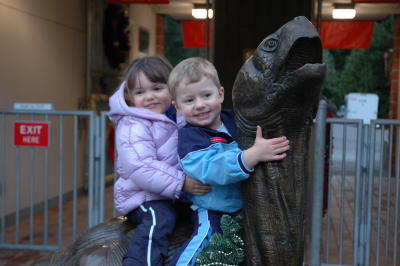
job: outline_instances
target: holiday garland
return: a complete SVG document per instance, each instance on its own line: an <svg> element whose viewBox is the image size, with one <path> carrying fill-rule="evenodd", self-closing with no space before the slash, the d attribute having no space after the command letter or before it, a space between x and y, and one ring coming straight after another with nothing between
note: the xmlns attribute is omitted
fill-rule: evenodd
<svg viewBox="0 0 400 266"><path fill-rule="evenodd" d="M201 252L196 261L196 265L201 266L221 265L226 266L236 266L240 264L244 259L245 255L244 246L244 242L240 236L241 227L240 223L243 218L242 214L240 213L235 215L223 215L221 219L221 226L222 234L218 233L213 235L209 243Z"/></svg>

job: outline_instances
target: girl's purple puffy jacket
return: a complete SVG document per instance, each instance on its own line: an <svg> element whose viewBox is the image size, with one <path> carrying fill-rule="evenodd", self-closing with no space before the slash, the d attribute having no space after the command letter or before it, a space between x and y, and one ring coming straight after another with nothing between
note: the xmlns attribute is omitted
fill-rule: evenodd
<svg viewBox="0 0 400 266"><path fill-rule="evenodd" d="M114 201L117 211L121 214L126 214L139 206L144 202L163 199L176 199L180 197L181 192L185 176L178 166L177 145L177 134L178 128L182 127L185 123L181 116L177 114L177 124L166 116L141 108L129 107L124 100L124 83L122 83L119 88L112 96L109 101L110 109L109 117L113 122L115 126L115 130L117 155L116 167L119 177L114 186Z"/></svg>

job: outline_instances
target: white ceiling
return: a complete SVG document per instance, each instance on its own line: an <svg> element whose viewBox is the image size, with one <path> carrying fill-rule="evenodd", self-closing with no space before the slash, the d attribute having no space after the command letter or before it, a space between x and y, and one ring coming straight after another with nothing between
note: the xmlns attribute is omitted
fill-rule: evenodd
<svg viewBox="0 0 400 266"><path fill-rule="evenodd" d="M206 0L171 0L169 4L165 4L151 5L154 11L158 14L165 14L170 16L178 20L191 20L195 19L191 15L191 10L194 3L206 4ZM396 4L358 4L355 6L357 14L355 20L379 20L383 19L389 15L394 14L400 14L400 1ZM331 14L333 7L333 3L351 3L351 0L322 0L322 5L321 20L332 20ZM318 0L313 0L315 8L314 12L317 14L317 6Z"/></svg>

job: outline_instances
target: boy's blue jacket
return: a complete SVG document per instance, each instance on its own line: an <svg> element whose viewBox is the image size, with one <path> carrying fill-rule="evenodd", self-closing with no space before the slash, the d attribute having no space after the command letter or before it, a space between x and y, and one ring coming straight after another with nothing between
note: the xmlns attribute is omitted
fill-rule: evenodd
<svg viewBox="0 0 400 266"><path fill-rule="evenodd" d="M242 151L238 146L236 139L237 129L234 120L234 114L232 110L223 110L221 113L221 119L231 136L223 132L219 132L212 129L198 127L188 124L178 131L178 152L182 169L188 175L202 182L212 186L212 191L203 195L199 196L188 194L188 198L197 206L216 211L231 213L238 211L242 208L242 202L240 185L240 181L248 178L252 169L247 169L242 158Z"/></svg>

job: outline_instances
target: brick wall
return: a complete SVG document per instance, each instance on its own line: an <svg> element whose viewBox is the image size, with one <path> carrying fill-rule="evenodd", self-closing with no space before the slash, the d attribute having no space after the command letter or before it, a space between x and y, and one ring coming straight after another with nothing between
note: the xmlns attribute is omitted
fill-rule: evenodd
<svg viewBox="0 0 400 266"><path fill-rule="evenodd" d="M392 64L390 76L391 83L390 92L390 102L389 119L398 119L400 116L399 95L399 84L400 74L399 70L400 68L400 16L396 16L394 23L393 34L393 43Z"/></svg>
<svg viewBox="0 0 400 266"><path fill-rule="evenodd" d="M164 56L164 17L159 15L157 15L156 18L156 54L162 56Z"/></svg>

